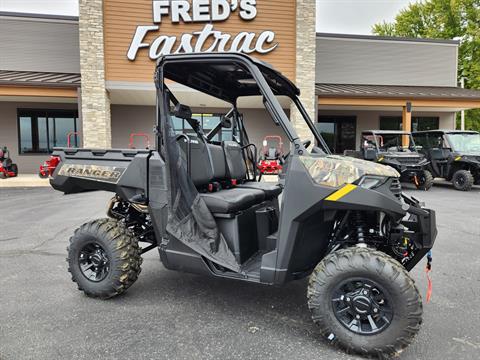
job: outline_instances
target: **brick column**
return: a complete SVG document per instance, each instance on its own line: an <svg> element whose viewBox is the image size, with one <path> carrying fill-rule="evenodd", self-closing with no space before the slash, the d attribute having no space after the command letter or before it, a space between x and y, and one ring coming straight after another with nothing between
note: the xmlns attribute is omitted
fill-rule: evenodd
<svg viewBox="0 0 480 360"><path fill-rule="evenodd" d="M315 92L316 47L316 0L296 0L296 77L295 82L301 91L300 99L313 121L316 122L317 104ZM291 108L291 119L301 140L305 140L309 139L313 141L313 135L304 121L301 115L293 104Z"/></svg>
<svg viewBox="0 0 480 360"><path fill-rule="evenodd" d="M103 0L79 0L79 7L80 64L81 72L81 105L83 129L83 145L87 148L111 148L111 127L110 104L109 95L106 90L105 79L104 46L103 23Z"/></svg>

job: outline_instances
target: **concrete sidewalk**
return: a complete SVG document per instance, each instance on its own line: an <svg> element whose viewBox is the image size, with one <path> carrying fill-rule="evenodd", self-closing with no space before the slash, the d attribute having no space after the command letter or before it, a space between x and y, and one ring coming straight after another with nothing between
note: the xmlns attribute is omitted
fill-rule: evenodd
<svg viewBox="0 0 480 360"><path fill-rule="evenodd" d="M4 179L0 179L0 188L16 188L37 187L46 187L50 186L48 179L42 179L36 174L22 174L16 177Z"/></svg>

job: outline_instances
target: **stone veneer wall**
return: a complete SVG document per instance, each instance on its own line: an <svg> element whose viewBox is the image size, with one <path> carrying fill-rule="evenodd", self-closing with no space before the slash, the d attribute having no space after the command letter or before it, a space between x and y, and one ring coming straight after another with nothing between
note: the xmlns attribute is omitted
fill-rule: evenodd
<svg viewBox="0 0 480 360"><path fill-rule="evenodd" d="M316 49L316 0L296 0L296 15L297 19L296 26L296 75L295 84L301 89L301 94L300 98L302 102L313 122L316 122L317 102L317 98L315 94ZM313 136L307 125L304 121L301 115L296 109L295 105L292 105L291 110L292 115L291 119L301 140L305 140L309 139L313 141Z"/></svg>
<svg viewBox="0 0 480 360"><path fill-rule="evenodd" d="M105 85L104 41L103 28L103 0L79 0L79 9L80 63L82 81L81 94L81 100L83 131L83 145L87 148L111 148L111 127L110 100Z"/></svg>

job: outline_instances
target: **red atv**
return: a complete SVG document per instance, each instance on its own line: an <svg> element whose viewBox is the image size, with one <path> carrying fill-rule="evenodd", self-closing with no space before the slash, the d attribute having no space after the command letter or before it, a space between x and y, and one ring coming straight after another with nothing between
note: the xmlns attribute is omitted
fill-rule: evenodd
<svg viewBox="0 0 480 360"><path fill-rule="evenodd" d="M47 160L40 166L39 173L39 177L42 178L47 178L53 175L54 172L60 161L60 158L56 156L52 156ZM72 136L76 136L74 137L80 136L80 133L76 132L71 132L67 134L67 147L70 148L72 147Z"/></svg>
<svg viewBox="0 0 480 360"><path fill-rule="evenodd" d="M284 155L282 138L279 136L266 136L263 141L263 146L260 159L259 159L257 167L260 172L260 178L264 175L279 175L282 170L283 159L283 155Z"/></svg>
<svg viewBox="0 0 480 360"><path fill-rule="evenodd" d="M18 176L18 166L12 162L12 161L10 157L10 153L7 147L3 147L3 149L0 148L0 178L4 179L10 177L14 177Z"/></svg>

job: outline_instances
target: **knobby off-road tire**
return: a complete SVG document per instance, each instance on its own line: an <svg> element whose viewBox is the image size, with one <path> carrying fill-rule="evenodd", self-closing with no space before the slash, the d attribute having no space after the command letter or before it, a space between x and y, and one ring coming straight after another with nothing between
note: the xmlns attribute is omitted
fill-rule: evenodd
<svg viewBox="0 0 480 360"><path fill-rule="evenodd" d="M433 185L434 184L434 180L433 176L430 171L426 170L424 170L419 180L419 185L416 187L420 190L428 191Z"/></svg>
<svg viewBox="0 0 480 360"><path fill-rule="evenodd" d="M347 351L369 356L383 356L399 353L411 343L418 332L422 321L422 299L413 281L401 264L385 254L381 252L365 248L351 248L337 251L329 255L318 264L310 278L308 289L308 305L312 313L313 320L320 328L321 333L334 344ZM338 301L335 297L339 284L348 283L352 280L362 279L368 283L374 284L386 294L387 300L381 308L388 305L392 310L389 315L390 323L381 321L386 327L379 332L368 334L359 334L349 329L339 320L339 315L334 310ZM344 298L344 301L351 301L350 305L359 300L361 306L362 299Z"/></svg>
<svg viewBox="0 0 480 360"><path fill-rule="evenodd" d="M67 249L68 255L68 270L71 274L72 280L77 283L79 289L90 297L105 299L111 298L119 295L126 291L137 279L141 271L142 258L140 249L137 241L131 233L121 222L111 219L100 219L85 224L78 228L70 239L70 244Z"/></svg>
<svg viewBox="0 0 480 360"><path fill-rule="evenodd" d="M471 190L474 183L474 178L470 171L466 170L457 170L459 171L455 172L452 178L452 183L455 189L461 191L469 191Z"/></svg>

